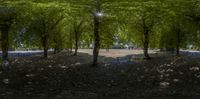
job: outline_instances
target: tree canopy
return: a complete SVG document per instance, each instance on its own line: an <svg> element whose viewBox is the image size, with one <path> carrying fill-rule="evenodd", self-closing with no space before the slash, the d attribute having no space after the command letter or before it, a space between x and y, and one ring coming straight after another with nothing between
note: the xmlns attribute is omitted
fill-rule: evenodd
<svg viewBox="0 0 200 99"><path fill-rule="evenodd" d="M57 50L68 49L73 47L80 48L88 48L93 44L95 57L98 57L98 51L100 48L104 48L108 49L113 47L117 42L123 45L128 44L132 44L137 47L142 47L144 50L144 54L148 59L148 49L164 49L168 50L173 49L177 49L177 55L180 48L187 48L198 49L200 48L199 41L200 37L199 32L200 15L199 11L200 7L200 0L125 0L1 0L0 7L0 25L2 34L9 34L6 42L1 40L2 48L5 52L10 48L17 48L22 47L29 48L44 49L44 56L47 57L47 50L51 48ZM8 28L4 29L6 25Z"/></svg>

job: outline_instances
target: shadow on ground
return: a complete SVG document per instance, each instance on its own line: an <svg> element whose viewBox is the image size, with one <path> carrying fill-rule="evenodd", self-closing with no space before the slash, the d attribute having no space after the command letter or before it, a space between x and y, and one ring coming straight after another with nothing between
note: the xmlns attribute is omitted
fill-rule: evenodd
<svg viewBox="0 0 200 99"><path fill-rule="evenodd" d="M119 99L178 99L197 99L199 95L200 91L200 63L199 61L200 57L186 56L177 57L173 55L169 54L152 54L152 59L147 61L142 59L142 55L130 55L123 57L111 58L100 56L100 64L96 67L90 67L92 56L88 54L81 53L77 56L72 56L66 52L62 52L55 55L50 55L48 59L42 59L41 56L37 56L22 58L12 59L11 69L7 70L0 70L0 97L6 99L10 98L27 99L42 99L46 98L53 99Z"/></svg>

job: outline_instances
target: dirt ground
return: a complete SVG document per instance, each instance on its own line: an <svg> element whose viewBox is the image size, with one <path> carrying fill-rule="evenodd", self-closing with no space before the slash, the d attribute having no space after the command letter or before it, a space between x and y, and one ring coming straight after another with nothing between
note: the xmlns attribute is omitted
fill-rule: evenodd
<svg viewBox="0 0 200 99"><path fill-rule="evenodd" d="M95 67L91 67L91 61L92 59L91 50L80 50L78 56L71 56L70 52L64 51L55 55L53 54L49 55L48 59L43 59L42 56L37 56L22 58L11 59L11 63L10 68L5 67L1 67L0 72L0 99L199 99L200 95L200 57L195 56L189 56L183 55L177 58L174 54L158 53L151 52L152 60L145 60L141 57L134 57L137 56L142 56L141 51L130 50L112 50L109 52L104 51L106 50L101 50L99 60L100 61L99 65ZM123 61L127 59L131 59L132 60Z"/></svg>
<svg viewBox="0 0 200 99"><path fill-rule="evenodd" d="M99 55L102 56L115 58L118 57L123 57L127 55L129 55L142 54L143 52L143 50L135 50L121 49L109 49L109 51L106 51L106 49L102 49L99 51ZM80 49L79 52L84 53L89 53L87 54L92 55L93 51L92 49ZM151 50L150 49L149 53L155 53L155 51Z"/></svg>

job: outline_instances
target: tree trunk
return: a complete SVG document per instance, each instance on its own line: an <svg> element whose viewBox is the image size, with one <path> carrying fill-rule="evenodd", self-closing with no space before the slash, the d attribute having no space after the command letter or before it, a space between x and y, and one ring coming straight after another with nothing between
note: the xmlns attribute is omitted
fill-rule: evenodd
<svg viewBox="0 0 200 99"><path fill-rule="evenodd" d="M7 26L3 26L1 29L2 31L1 36L1 40L2 54L2 60L4 61L8 61L8 46L9 48L8 34L9 28Z"/></svg>
<svg viewBox="0 0 200 99"><path fill-rule="evenodd" d="M70 31L69 37L69 41L70 45L69 43L70 47L70 53L72 53L72 48L73 50L72 45L72 33Z"/></svg>
<svg viewBox="0 0 200 99"><path fill-rule="evenodd" d="M147 29L144 34L144 50L143 48L144 52L144 58L146 59L150 59L150 57L148 53L149 41L149 31Z"/></svg>
<svg viewBox="0 0 200 99"><path fill-rule="evenodd" d="M90 43L88 43L87 46L88 50L90 47Z"/></svg>
<svg viewBox="0 0 200 99"><path fill-rule="evenodd" d="M77 56L78 48L78 32L75 32L75 51L74 56Z"/></svg>
<svg viewBox="0 0 200 99"><path fill-rule="evenodd" d="M176 45L176 55L179 56L180 55L179 51L180 53L179 45Z"/></svg>
<svg viewBox="0 0 200 99"><path fill-rule="evenodd" d="M109 52L109 45L106 46L106 51Z"/></svg>
<svg viewBox="0 0 200 99"><path fill-rule="evenodd" d="M44 58L47 58L48 56L48 46L47 41L48 43L48 39L47 35L44 35L44 37L42 37L42 43L44 51L43 55L44 53Z"/></svg>
<svg viewBox="0 0 200 99"><path fill-rule="evenodd" d="M180 32L177 33L176 48L176 55L179 56L180 54Z"/></svg>
<svg viewBox="0 0 200 99"><path fill-rule="evenodd" d="M58 47L57 43L58 44L55 38L54 39L54 44L55 42L54 49L54 53L55 55L58 51L57 45Z"/></svg>
<svg viewBox="0 0 200 99"><path fill-rule="evenodd" d="M54 54L58 53L58 49L56 44L54 47Z"/></svg>
<svg viewBox="0 0 200 99"><path fill-rule="evenodd" d="M44 48L44 58L47 58L48 56L48 49L46 48Z"/></svg>
<svg viewBox="0 0 200 99"><path fill-rule="evenodd" d="M109 52L109 48L106 48L106 51Z"/></svg>
<svg viewBox="0 0 200 99"><path fill-rule="evenodd" d="M99 26L100 22L99 24L99 19L96 15L94 18L94 43L93 56L93 66L96 66L98 62L98 58L100 46L100 42L99 31Z"/></svg>

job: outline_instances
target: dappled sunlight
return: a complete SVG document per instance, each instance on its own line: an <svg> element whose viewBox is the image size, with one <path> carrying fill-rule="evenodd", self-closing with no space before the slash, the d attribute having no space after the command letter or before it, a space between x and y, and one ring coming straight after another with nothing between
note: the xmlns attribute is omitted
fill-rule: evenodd
<svg viewBox="0 0 200 99"><path fill-rule="evenodd" d="M6 78L5 80L4 78L2 82L5 84L9 84L9 79Z"/></svg>
<svg viewBox="0 0 200 99"><path fill-rule="evenodd" d="M160 82L160 86L161 88L165 88L169 87L170 83L168 82Z"/></svg>
<svg viewBox="0 0 200 99"><path fill-rule="evenodd" d="M115 93L122 94L126 94L121 90L125 90L129 93L133 93L140 95L152 95L156 93L159 95L180 94L188 93L192 95L197 93L200 91L190 91L186 88L184 86L191 84L196 84L192 87L198 88L198 84L200 75L198 62L199 58L187 56L181 57L163 56L159 56L155 54L151 54L154 58L151 60L146 61L141 57L131 57L131 62L134 64L128 64L124 65L125 63L118 64L116 65L111 62L117 58L102 57L104 56L99 57L100 61L99 66L94 68L90 68L90 60L92 56L88 54L82 53L78 53L78 56L71 56L64 54L66 52L61 52L61 54L54 55L50 55L51 58L45 59L35 60L38 56L27 58L22 58L14 59L12 63L13 70L11 74L9 71L1 71L0 76L1 83L6 88L13 89L13 86L17 86L25 91L27 96L34 95L38 95L34 91L42 90L39 92L45 94L46 91L50 92L54 92L55 89L55 95L63 97L67 94L72 94L68 91L70 90L74 92L73 90L78 89L80 90L84 88L91 90L87 93L97 91L96 93L91 95L105 94L109 96ZM189 64L191 59L198 64ZM62 92L58 94L56 90L62 90ZM98 90L103 90L99 94ZM142 90L144 94L139 94ZM129 94L127 95L130 97L133 95ZM80 95L82 93L75 93ZM126 56L121 58L127 58ZM115 92L115 87L117 89ZM105 89L110 89L106 91Z"/></svg>
<svg viewBox="0 0 200 99"><path fill-rule="evenodd" d="M199 67L192 67L190 68L188 69L195 72L196 70L198 72L199 71Z"/></svg>

